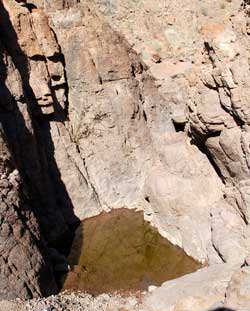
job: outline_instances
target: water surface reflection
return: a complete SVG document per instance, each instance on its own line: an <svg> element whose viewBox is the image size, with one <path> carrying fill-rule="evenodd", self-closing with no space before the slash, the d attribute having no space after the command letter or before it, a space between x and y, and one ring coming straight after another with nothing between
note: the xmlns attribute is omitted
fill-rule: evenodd
<svg viewBox="0 0 250 311"><path fill-rule="evenodd" d="M71 269L67 276L63 286L63 290L80 290L89 292L93 294L99 294L105 292L119 291L146 290L149 285L159 285L166 281L197 270L201 265L185 254L183 250L173 245L159 234L157 230L144 220L142 212L136 212L133 210L123 209L119 209L83 221L77 230L70 254L68 259Z"/></svg>

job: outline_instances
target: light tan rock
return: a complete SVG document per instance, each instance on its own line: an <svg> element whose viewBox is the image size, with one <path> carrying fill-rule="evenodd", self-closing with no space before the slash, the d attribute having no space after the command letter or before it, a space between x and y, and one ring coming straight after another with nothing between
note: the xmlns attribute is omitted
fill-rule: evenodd
<svg viewBox="0 0 250 311"><path fill-rule="evenodd" d="M145 66L129 47L125 39L114 32L91 9L84 16L84 23L81 17L86 10L84 4L78 8L50 13L50 23L56 33L64 55L69 86L69 127L72 139L77 145L86 168L89 182L95 190L102 210L122 207L144 209L152 212L151 221L160 229L161 233L175 243L184 248L188 254L204 262L213 257L212 261L219 262L220 258L216 254L211 243L211 228L210 209L221 199L223 186L207 160L196 147L190 145L190 140L182 133L176 133L170 115L171 109L157 89ZM78 217L84 215L78 203L75 208ZM73 30L77 22L78 31ZM192 244L190 240L190 233L192 237Z"/></svg>
<svg viewBox="0 0 250 311"><path fill-rule="evenodd" d="M226 289L234 272L237 268L227 264L222 264L220 265L215 265L212 267L202 269L196 272L174 280L166 282L159 288L155 290L146 297L141 308L144 311L197 311L212 310L223 305Z"/></svg>
<svg viewBox="0 0 250 311"><path fill-rule="evenodd" d="M250 306L249 293L249 285L250 287L249 280L250 268L248 267L243 267L243 268L237 271L233 274L232 278L229 283L229 285L226 292L225 307L226 307L239 311L245 311L249 310Z"/></svg>

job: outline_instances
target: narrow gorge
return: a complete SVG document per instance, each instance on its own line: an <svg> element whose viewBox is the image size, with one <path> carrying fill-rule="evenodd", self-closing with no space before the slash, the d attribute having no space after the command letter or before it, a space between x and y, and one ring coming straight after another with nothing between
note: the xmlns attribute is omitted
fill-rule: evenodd
<svg viewBox="0 0 250 311"><path fill-rule="evenodd" d="M250 2L237 0L52 0L1 0L0 6L0 310L25 310L48 311L52 310L169 311L212 311L217 310L250 311L250 303L250 174ZM53 307L54 298L58 304Z"/></svg>

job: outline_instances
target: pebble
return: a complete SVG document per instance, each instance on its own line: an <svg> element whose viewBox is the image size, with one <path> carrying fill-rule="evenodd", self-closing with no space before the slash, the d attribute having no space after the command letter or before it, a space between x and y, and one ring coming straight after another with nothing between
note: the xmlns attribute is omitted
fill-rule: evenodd
<svg viewBox="0 0 250 311"><path fill-rule="evenodd" d="M149 286L148 287L148 291L151 292L153 292L156 288L157 290L157 286L151 285Z"/></svg>
<svg viewBox="0 0 250 311"><path fill-rule="evenodd" d="M33 299L29 301L23 301L23 306L22 310L27 311L95 311L99 310L106 311L115 311L119 310L134 311L138 311L139 303L137 298L132 294L127 297L123 297L118 294L104 294L94 297L92 295L80 292L73 293L66 292L54 295L47 298L43 298ZM20 304L20 300L15 302Z"/></svg>

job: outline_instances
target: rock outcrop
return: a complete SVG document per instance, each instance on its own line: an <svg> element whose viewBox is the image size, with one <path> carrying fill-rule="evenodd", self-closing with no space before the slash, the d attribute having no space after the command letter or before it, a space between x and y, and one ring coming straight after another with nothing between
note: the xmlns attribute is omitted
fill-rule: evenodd
<svg viewBox="0 0 250 311"><path fill-rule="evenodd" d="M44 242L38 229L38 225L31 208L29 199L25 187L22 183L20 177L6 143L6 139L1 128L0 133L0 171L1 177L0 181L1 197L0 203L1 209L0 218L1 222L0 233L1 248L0 246L0 264L1 268L0 279L0 298L14 298L18 296L25 298L45 296L57 291L57 287L53 275Z"/></svg>
<svg viewBox="0 0 250 311"><path fill-rule="evenodd" d="M46 57L58 56L58 47L46 21L46 17L43 13L36 15L41 24L48 27L42 27L41 42L36 38L40 36L34 32L31 15L28 9L15 1L7 1L0 4L0 27L1 31L0 56L1 83L0 87L1 97L0 117L1 125L1 242L1 276L0 295L13 298L17 296L29 298L33 296L47 295L56 292L57 288L53 275L50 257L50 248L60 245L60 239L73 235L68 227L76 224L77 220L73 213L68 212L66 222L62 211L71 209L71 204L60 182L60 174L54 162L53 147L49 133L49 123L48 118L41 118L49 113L57 101L51 98L63 87L54 90L52 84L53 78L49 78L48 66L51 68L50 75L55 77L58 60L50 62ZM60 80L63 73L63 65L59 62L59 74ZM47 44L45 55L41 47L42 43Z"/></svg>
<svg viewBox="0 0 250 311"><path fill-rule="evenodd" d="M219 263L222 280L226 274L228 283L233 272L227 273L227 266L243 264L248 256L250 243L249 152L249 2L229 1L188 1L115 1L39 0L25 1L3 0L0 5L0 86L1 98L0 117L2 138L1 149L1 196L8 208L2 208L1 215L9 227L1 226L5 253L0 253L0 262L14 250L20 253L25 265L16 265L13 273L13 262L1 266L0 295L7 295L7 288L13 288L12 296L34 296L45 295L56 291L52 271L67 252L75 228L80 220L116 208L136 208L144 211L145 218L155 225L163 236L184 249L186 253L202 263L212 266L205 272L199 272L206 283L206 277L213 277ZM211 307L219 295L223 301L225 291L224 284L220 291L200 305ZM225 304L234 303L234 294L229 292ZM230 288L237 285L237 275L232 278ZM21 232L16 238L16 224ZM15 197L8 199L9 191L6 186ZM172 283L163 286L165 291Z"/></svg>
<svg viewBox="0 0 250 311"><path fill-rule="evenodd" d="M168 104L171 118L177 131L185 131L191 138L191 142L199 147L200 151L206 155L222 183L224 199L210 209L211 215L213 244L216 249L225 248L220 253L224 261L230 260L226 250L232 242L236 247L234 240L243 258L245 254L241 247L247 249L248 240L242 240L242 230L245 231L244 235L248 237L247 185L248 176L247 159L247 125L248 105L247 100L249 67L248 62L248 21L249 17L247 1L240 3L236 1L205 1L201 4L198 0L186 3L179 1L174 3L158 1L146 1L136 3L120 1L111 2L95 1L97 6L103 13L107 21L117 30L123 33L150 68L151 75L155 77L158 90ZM228 225L227 233L222 235L221 229L226 221ZM222 209L216 206L225 205ZM128 4L131 9L126 11Z"/></svg>

